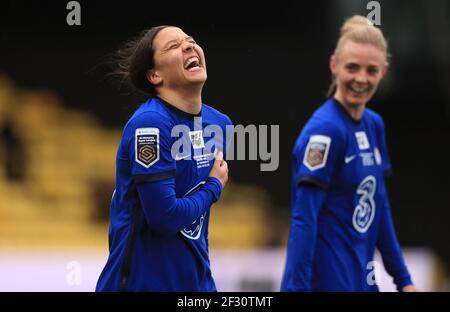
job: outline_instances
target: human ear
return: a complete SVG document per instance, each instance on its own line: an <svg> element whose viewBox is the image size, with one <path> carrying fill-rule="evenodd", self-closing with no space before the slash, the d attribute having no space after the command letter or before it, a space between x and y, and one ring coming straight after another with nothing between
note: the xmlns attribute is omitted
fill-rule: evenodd
<svg viewBox="0 0 450 312"><path fill-rule="evenodd" d="M148 70L146 76L150 83L155 86L161 84L163 80L162 78L157 71L152 69L153 70Z"/></svg>
<svg viewBox="0 0 450 312"><path fill-rule="evenodd" d="M382 73L380 74L382 74L382 78L384 78L388 71L390 66L390 64L386 62L382 69Z"/></svg>
<svg viewBox="0 0 450 312"><path fill-rule="evenodd" d="M333 53L333 55L331 55L329 62L329 67L331 72L334 77L336 74L337 66L336 57Z"/></svg>

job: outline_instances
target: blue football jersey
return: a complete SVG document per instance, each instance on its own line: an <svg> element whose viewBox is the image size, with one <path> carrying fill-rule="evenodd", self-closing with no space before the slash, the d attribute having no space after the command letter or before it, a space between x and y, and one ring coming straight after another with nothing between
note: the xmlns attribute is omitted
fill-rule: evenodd
<svg viewBox="0 0 450 312"><path fill-rule="evenodd" d="M335 99L329 99L313 115L304 127L293 150L292 200L294 216L296 212L299 221L291 226L291 235L288 250L288 257L282 290L347 291L366 291L377 290L377 284L367 280L373 267L369 264L373 261L375 248L384 242L384 235L388 226L383 223L391 220L385 184L385 176L391 169L385 137L383 120L378 114L366 107L361 120L355 121ZM306 187L301 194L298 187L311 184L322 188L324 195L316 217L310 217L306 211L296 211L308 195L298 195L310 192ZM399 283L409 282L409 275L399 253L395 235L390 233L388 247L396 253L391 272ZM312 259L293 259L302 255L295 255L295 250L299 246L312 250ZM314 240L305 238L314 221L316 234ZM385 252L385 263L390 256ZM311 275L310 279L301 275ZM292 285L296 282L303 285Z"/></svg>
<svg viewBox="0 0 450 312"><path fill-rule="evenodd" d="M208 239L209 207L194 220L190 220L184 228L174 233L160 229L169 228L170 224L157 224L160 220L153 220L150 213L153 199L151 194L146 194L145 200L149 201L150 211L143 211L137 188L138 183L149 183L175 178L174 186L177 199L192 195L207 184L208 176L214 161L214 154L219 150L226 154L226 126L231 124L230 119L225 115L203 103L201 112L196 116L184 112L158 98L152 98L143 103L125 125L121 141L119 145L116 160L116 187L110 207L109 257L97 284L97 291L115 291L119 290L140 291L215 291L216 287L211 272L208 251Z"/></svg>

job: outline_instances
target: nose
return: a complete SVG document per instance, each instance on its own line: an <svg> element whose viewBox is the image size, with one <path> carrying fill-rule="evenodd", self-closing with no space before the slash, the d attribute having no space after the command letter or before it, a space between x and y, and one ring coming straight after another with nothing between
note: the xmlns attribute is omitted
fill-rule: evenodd
<svg viewBox="0 0 450 312"><path fill-rule="evenodd" d="M195 44L191 42L185 41L183 44L183 50L184 52L188 52L194 49L194 46Z"/></svg>
<svg viewBox="0 0 450 312"><path fill-rule="evenodd" d="M363 84L368 82L367 74L363 71L359 71L355 76L355 81L359 83Z"/></svg>

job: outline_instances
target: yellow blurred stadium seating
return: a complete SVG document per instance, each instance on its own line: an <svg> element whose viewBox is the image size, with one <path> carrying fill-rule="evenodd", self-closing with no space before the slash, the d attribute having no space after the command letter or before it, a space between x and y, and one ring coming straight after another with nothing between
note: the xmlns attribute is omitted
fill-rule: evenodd
<svg viewBox="0 0 450 312"><path fill-rule="evenodd" d="M24 147L24 162L25 178L21 182L7 180L4 165L0 165L0 247L25 246L102 246L107 249L107 217L101 223L96 216L100 214L107 216L109 200L114 188L116 147L120 139L121 129L108 129L103 127L90 115L84 112L66 109L54 92L42 90L32 91L18 89L6 78L0 76L0 127L8 118L12 120L17 134ZM255 187L229 183L220 202L213 206L210 228L210 245L217 247L255 247L270 244L274 242L274 230L284 238L287 234L285 225L278 226L268 214L269 197L263 191ZM0 158L2 164L7 151L0 141Z"/></svg>

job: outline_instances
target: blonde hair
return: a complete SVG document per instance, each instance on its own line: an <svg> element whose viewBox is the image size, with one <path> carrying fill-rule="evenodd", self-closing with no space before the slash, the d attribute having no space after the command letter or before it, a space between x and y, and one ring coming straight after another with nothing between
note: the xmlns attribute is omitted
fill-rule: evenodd
<svg viewBox="0 0 450 312"><path fill-rule="evenodd" d="M372 24L366 17L359 15L354 15L345 21L340 30L340 36L333 54L338 59L345 42L350 41L357 43L370 44L376 47L382 51L387 62L389 58L388 47L387 41L381 30ZM336 85L335 77L333 77L333 80L327 95L331 97Z"/></svg>

